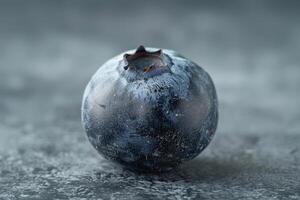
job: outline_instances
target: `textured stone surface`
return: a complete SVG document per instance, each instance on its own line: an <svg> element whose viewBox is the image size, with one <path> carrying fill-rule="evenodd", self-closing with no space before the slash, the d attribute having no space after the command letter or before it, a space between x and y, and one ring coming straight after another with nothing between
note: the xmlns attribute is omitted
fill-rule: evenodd
<svg viewBox="0 0 300 200"><path fill-rule="evenodd" d="M46 2L33 1L1 1L0 8L0 199L194 199L300 199L300 96L299 92L300 80L299 54L300 48L299 3L295 1L232 1L228 4L221 2L176 1L162 3L144 2L103 3L96 1L53 1ZM146 174L136 174L123 170L100 157L88 142L80 123L80 107L83 90L90 77L105 60L122 51L134 48L140 44L177 50L201 65L210 73L216 84L220 103L220 122L215 138L206 150L197 158L172 172L160 175Z"/></svg>

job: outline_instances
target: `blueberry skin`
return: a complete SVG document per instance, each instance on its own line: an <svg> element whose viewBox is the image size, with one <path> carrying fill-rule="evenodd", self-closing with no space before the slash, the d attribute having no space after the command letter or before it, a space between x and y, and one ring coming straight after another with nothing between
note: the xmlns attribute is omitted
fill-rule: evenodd
<svg viewBox="0 0 300 200"><path fill-rule="evenodd" d="M218 102L215 87L208 73L196 64L171 50L163 49L161 54L168 70L149 73L146 73L124 70L124 56L134 53L134 50L127 51L109 60L100 67L88 84L84 93L82 105L82 123L90 142L96 150L108 160L112 160L134 171L151 172L157 172L168 171L185 161L193 159L209 144L217 128L218 116ZM156 48L145 48L150 52L158 51Z"/></svg>

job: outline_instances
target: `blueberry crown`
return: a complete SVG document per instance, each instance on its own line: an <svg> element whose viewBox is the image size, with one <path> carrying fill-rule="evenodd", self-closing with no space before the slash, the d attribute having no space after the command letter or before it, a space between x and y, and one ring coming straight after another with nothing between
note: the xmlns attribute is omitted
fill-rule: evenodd
<svg viewBox="0 0 300 200"><path fill-rule="evenodd" d="M124 54L124 56L123 57L126 65L124 67L125 70L129 69L134 70L142 71L146 73L147 72L149 72L158 68L166 66L165 62L164 61L162 50L160 49L156 51L151 52L146 50L144 46L140 45L136 50L135 53L131 54Z"/></svg>

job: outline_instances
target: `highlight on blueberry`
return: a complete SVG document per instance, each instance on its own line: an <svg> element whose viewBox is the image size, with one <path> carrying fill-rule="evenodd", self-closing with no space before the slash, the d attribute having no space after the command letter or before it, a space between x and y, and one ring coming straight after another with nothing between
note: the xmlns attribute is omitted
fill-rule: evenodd
<svg viewBox="0 0 300 200"><path fill-rule="evenodd" d="M217 127L218 117L218 104L216 92L213 82L208 73L195 63L173 51L165 49L147 48L141 46L136 49L125 52L109 60L101 66L93 76L85 89L82 105L82 123L90 142L97 151L108 160L114 161L132 170L146 172L159 172L171 170L183 162L194 158L207 147L214 135Z"/></svg>

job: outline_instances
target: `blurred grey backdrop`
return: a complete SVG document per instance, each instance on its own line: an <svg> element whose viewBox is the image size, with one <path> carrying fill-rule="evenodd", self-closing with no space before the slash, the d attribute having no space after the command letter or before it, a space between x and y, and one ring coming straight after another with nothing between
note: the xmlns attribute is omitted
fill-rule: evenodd
<svg viewBox="0 0 300 200"><path fill-rule="evenodd" d="M216 1L82 1L75 0L63 1L24 1L0 0L0 199L98 199L291 199L300 199L300 96L299 92L300 80L300 1L268 1L264 0ZM171 173L159 175L136 175L106 161L97 154L88 142L81 127L80 116L81 97L85 86L98 67L109 58L126 50L134 48L141 44L148 46L166 48L175 50L196 62L209 72L215 82L220 102L220 119L217 133L211 144L200 156Z"/></svg>

